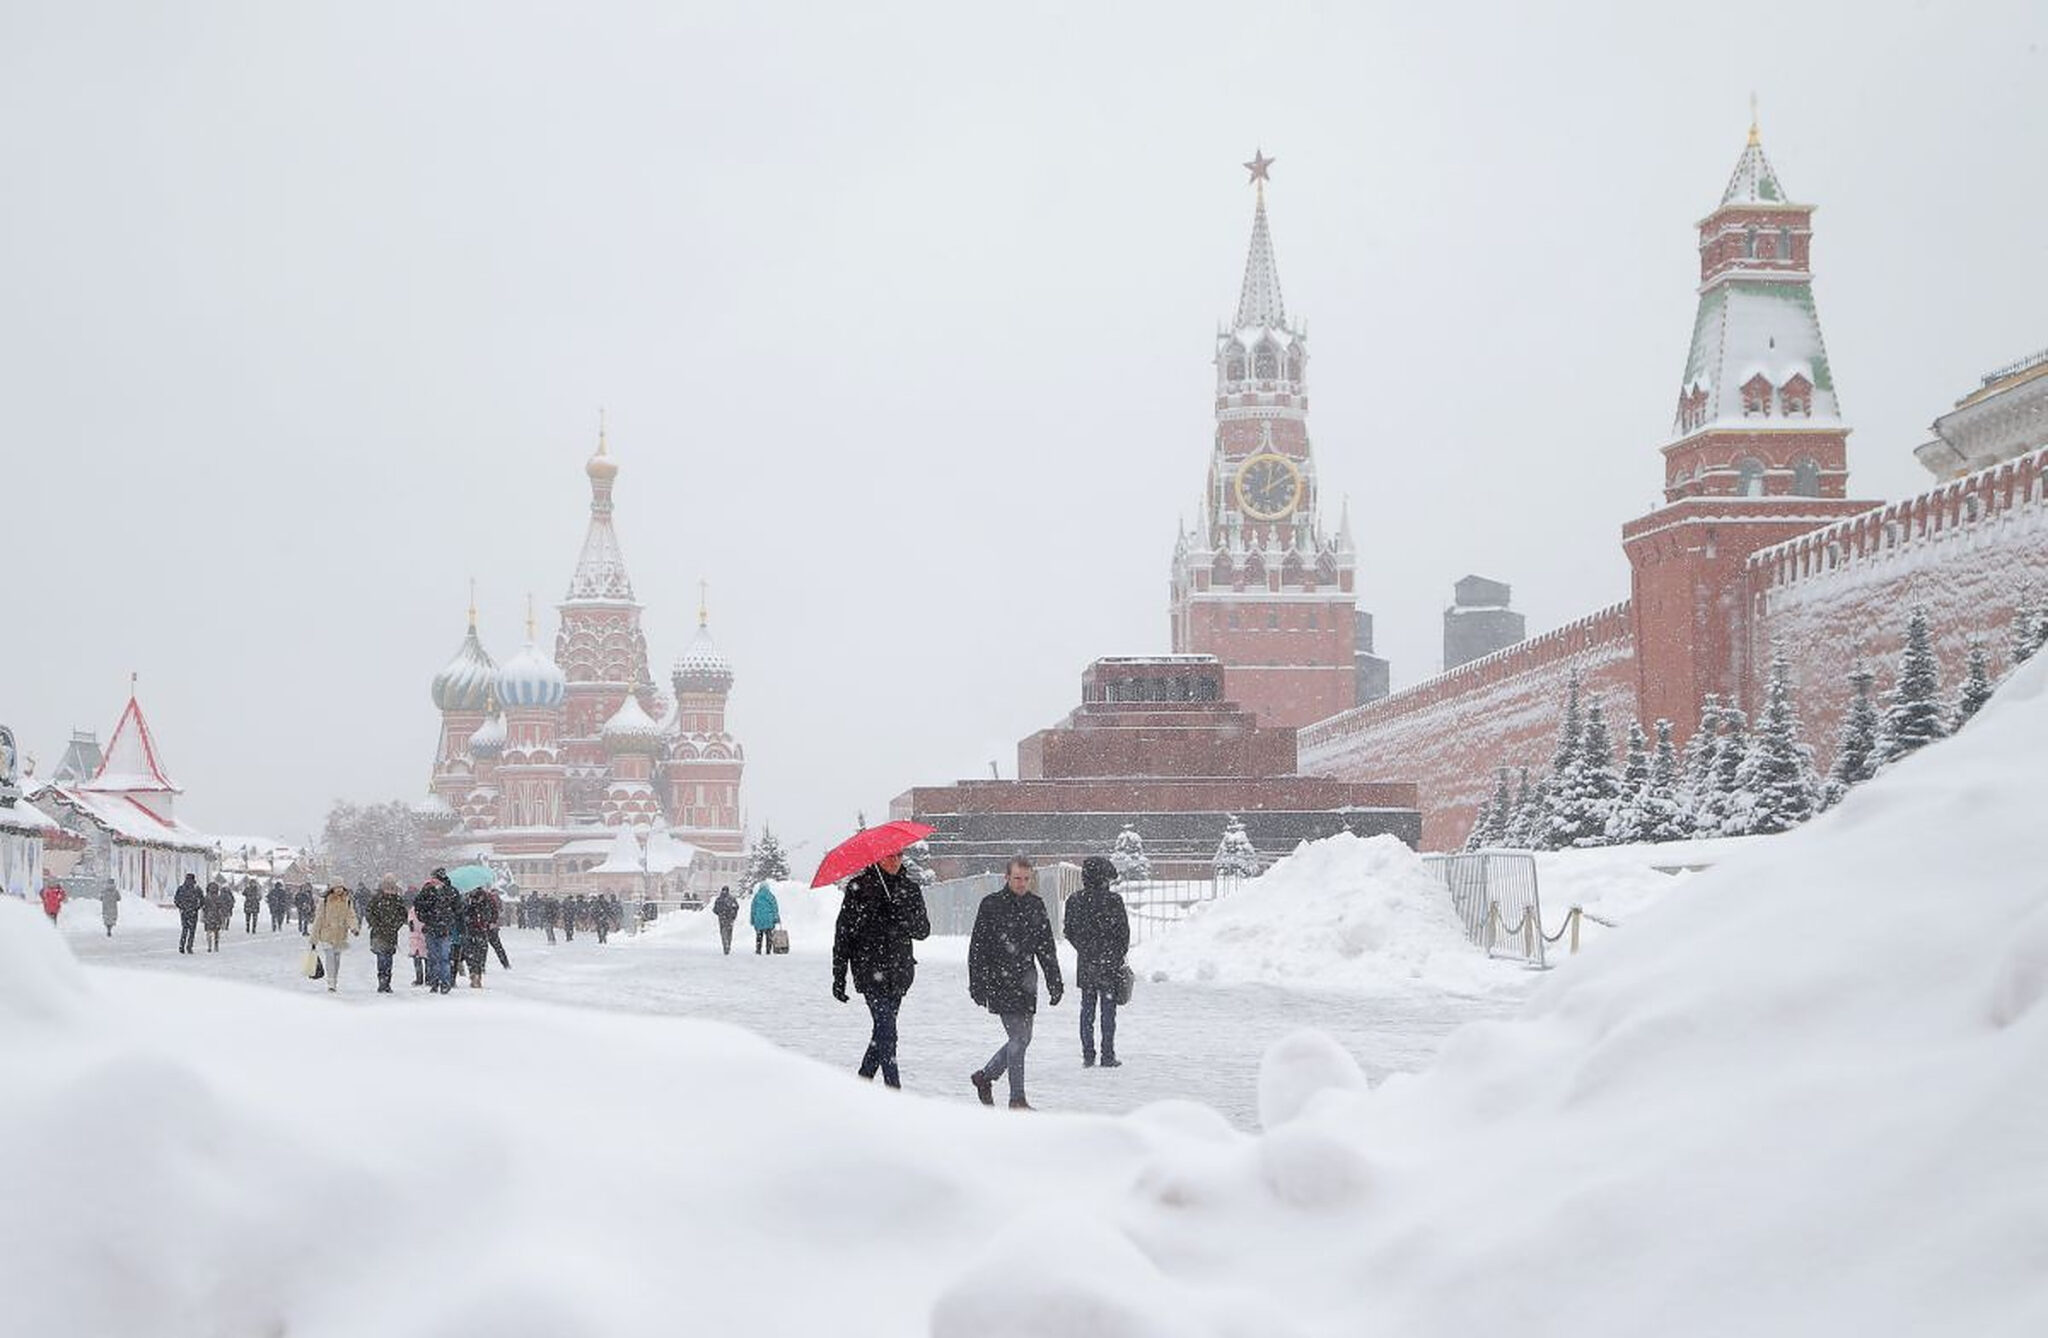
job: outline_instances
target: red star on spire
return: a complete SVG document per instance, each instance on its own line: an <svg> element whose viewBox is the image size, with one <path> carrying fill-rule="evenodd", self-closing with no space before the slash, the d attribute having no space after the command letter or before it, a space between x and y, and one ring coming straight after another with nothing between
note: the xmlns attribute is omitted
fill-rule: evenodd
<svg viewBox="0 0 2048 1338"><path fill-rule="evenodd" d="M1254 159L1242 164L1250 173L1250 183L1261 183L1269 180L1269 169L1278 159L1264 156L1262 149L1256 149Z"/></svg>

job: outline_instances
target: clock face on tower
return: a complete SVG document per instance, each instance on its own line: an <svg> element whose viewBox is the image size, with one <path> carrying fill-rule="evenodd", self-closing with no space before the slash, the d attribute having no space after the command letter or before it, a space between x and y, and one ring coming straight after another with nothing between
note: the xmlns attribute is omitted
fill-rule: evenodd
<svg viewBox="0 0 2048 1338"><path fill-rule="evenodd" d="M1298 467L1288 457L1267 451L1244 460L1236 475L1235 486L1240 509L1251 519L1263 521L1279 520L1292 513L1302 498L1302 480Z"/></svg>

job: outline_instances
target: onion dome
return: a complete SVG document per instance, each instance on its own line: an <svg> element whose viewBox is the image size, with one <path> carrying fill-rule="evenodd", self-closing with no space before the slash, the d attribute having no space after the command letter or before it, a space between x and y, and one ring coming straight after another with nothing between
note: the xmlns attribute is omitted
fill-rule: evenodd
<svg viewBox="0 0 2048 1338"><path fill-rule="evenodd" d="M618 470L617 462L609 457L606 444L604 423L601 413L597 451L586 464L586 474L594 481L608 482L616 477Z"/></svg>
<svg viewBox="0 0 2048 1338"><path fill-rule="evenodd" d="M494 710L468 740L467 751L474 760L493 759L502 754L507 742L507 726L503 714Z"/></svg>
<svg viewBox="0 0 2048 1338"><path fill-rule="evenodd" d="M716 645L704 624L700 622L697 633L674 665L673 682L677 692L724 693L730 690L734 681L734 673L730 663Z"/></svg>
<svg viewBox="0 0 2048 1338"><path fill-rule="evenodd" d="M619 709L601 728L601 738L607 753L656 753L662 744L662 728L645 712L634 695L628 694Z"/></svg>
<svg viewBox="0 0 2048 1338"><path fill-rule="evenodd" d="M458 816L454 808L439 793L431 793L410 805L411 810L415 817L431 829L442 829L454 822Z"/></svg>
<svg viewBox="0 0 2048 1338"><path fill-rule="evenodd" d="M505 663L497 674L495 687L498 700L507 708L552 709L560 706L565 698L567 683L565 672L530 638L525 646Z"/></svg>
<svg viewBox="0 0 2048 1338"><path fill-rule="evenodd" d="M496 666L480 643L473 609L468 631L456 655L433 679L431 693L435 706L443 712L482 712L486 709L496 676Z"/></svg>

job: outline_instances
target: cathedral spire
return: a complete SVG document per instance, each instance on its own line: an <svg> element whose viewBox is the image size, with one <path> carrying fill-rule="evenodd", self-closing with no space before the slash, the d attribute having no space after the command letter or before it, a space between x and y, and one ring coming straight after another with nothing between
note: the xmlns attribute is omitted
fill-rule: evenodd
<svg viewBox="0 0 2048 1338"><path fill-rule="evenodd" d="M1256 189L1255 213L1235 327L1240 330L1251 328L1285 329L1287 324L1276 260L1265 209L1264 186L1274 159L1264 156L1262 150L1256 151L1254 159L1244 164Z"/></svg>
<svg viewBox="0 0 2048 1338"><path fill-rule="evenodd" d="M591 486L590 522L567 597L570 601L589 600L633 601L634 596L612 520L614 487L619 467L608 453L603 419L601 414L596 453L586 462L585 471Z"/></svg>

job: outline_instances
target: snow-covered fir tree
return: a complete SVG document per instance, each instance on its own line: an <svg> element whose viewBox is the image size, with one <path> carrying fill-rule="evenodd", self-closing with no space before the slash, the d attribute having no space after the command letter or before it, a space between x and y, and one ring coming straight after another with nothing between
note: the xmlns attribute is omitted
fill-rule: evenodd
<svg viewBox="0 0 2048 1338"><path fill-rule="evenodd" d="M1583 738L1583 725L1581 701L1581 678L1575 667L1569 673L1564 716L1553 755L1550 773L1553 777L1566 775L1575 765Z"/></svg>
<svg viewBox="0 0 2048 1338"><path fill-rule="evenodd" d="M1650 761L1648 740L1638 721L1629 725L1621 783L1621 794L1608 828L1609 842L1615 844L1633 844L1646 839L1643 834L1650 778Z"/></svg>
<svg viewBox="0 0 2048 1338"><path fill-rule="evenodd" d="M1502 847L1510 849L1531 849L1541 820L1541 798L1532 782L1528 767L1521 767L1514 801L1499 843Z"/></svg>
<svg viewBox="0 0 2048 1338"><path fill-rule="evenodd" d="M1126 883L1142 882L1151 879L1151 865L1140 834L1132 824L1125 824L1116 839L1110 858L1118 872L1119 880Z"/></svg>
<svg viewBox="0 0 2048 1338"><path fill-rule="evenodd" d="M1822 808L1833 807L1847 791L1875 774L1881 722L1872 694L1874 674L1866 665L1858 664L1850 670L1851 699L1841 725L1834 762L1823 788Z"/></svg>
<svg viewBox="0 0 2048 1338"><path fill-rule="evenodd" d="M2009 672L2015 671L2039 649L2048 633L2048 618L2044 613L2037 590L2030 586L2022 594L2010 626L2008 656Z"/></svg>
<svg viewBox="0 0 2048 1338"><path fill-rule="evenodd" d="M1475 852L1485 848L1487 832L1493 824L1496 811L1491 796L1482 801L1475 815L1474 821L1465 840L1460 847L1461 852Z"/></svg>
<svg viewBox="0 0 2048 1338"><path fill-rule="evenodd" d="M746 888L758 887L762 882L788 880L791 876L786 853L778 838L764 825L762 832L749 850L743 876Z"/></svg>
<svg viewBox="0 0 2048 1338"><path fill-rule="evenodd" d="M1258 854L1246 831L1242 820L1234 815L1230 815L1213 859L1214 872L1217 877L1249 877L1258 874Z"/></svg>
<svg viewBox="0 0 2048 1338"><path fill-rule="evenodd" d="M1608 843L1608 826L1615 813L1621 793L1620 777L1615 768L1612 743L1602 704L1596 699L1586 708L1580 745L1573 751L1569 768L1553 777L1554 789L1545 848L1558 849L1599 846Z"/></svg>
<svg viewBox="0 0 2048 1338"><path fill-rule="evenodd" d="M1649 775L1636 819L1639 842L1657 843L1686 839L1693 834L1692 822L1682 799L1683 777L1670 720L1660 719L1655 722L1657 742L1649 766Z"/></svg>
<svg viewBox="0 0 2048 1338"><path fill-rule="evenodd" d="M1885 714L1883 738L1879 752L1880 766L1890 765L1946 735L1940 696L1939 668L1932 647L1925 607L1915 606L1909 618L1906 646L1901 653L1898 672Z"/></svg>
<svg viewBox="0 0 2048 1338"><path fill-rule="evenodd" d="M1705 694L1699 720L1685 750L1682 792L1680 797L1692 835L1712 835L1706 825L1714 787L1722 707L1718 694Z"/></svg>
<svg viewBox="0 0 2048 1338"><path fill-rule="evenodd" d="M1494 791L1490 803L1489 820L1484 831L1483 844L1489 848L1498 848L1505 845L1515 819L1515 800L1510 769L1504 765L1496 769Z"/></svg>
<svg viewBox="0 0 2048 1338"><path fill-rule="evenodd" d="M1711 787L1701 810L1699 825L1701 834L1709 836L1741 834L1748 831L1748 797L1742 788L1742 766L1748 751L1748 721L1746 713L1731 704L1720 707Z"/></svg>
<svg viewBox="0 0 2048 1338"><path fill-rule="evenodd" d="M1969 651L1965 679L1958 692L1951 733L1958 731L1967 724L1990 698L1994 689L1989 652L1981 641L1973 641Z"/></svg>
<svg viewBox="0 0 2048 1338"><path fill-rule="evenodd" d="M1818 809L1819 782L1812 769L1809 752L1800 743L1798 718L1791 687L1789 665L1782 653L1772 654L1764 710L1737 773L1742 803L1731 810L1726 834L1773 834L1786 831L1808 820Z"/></svg>

